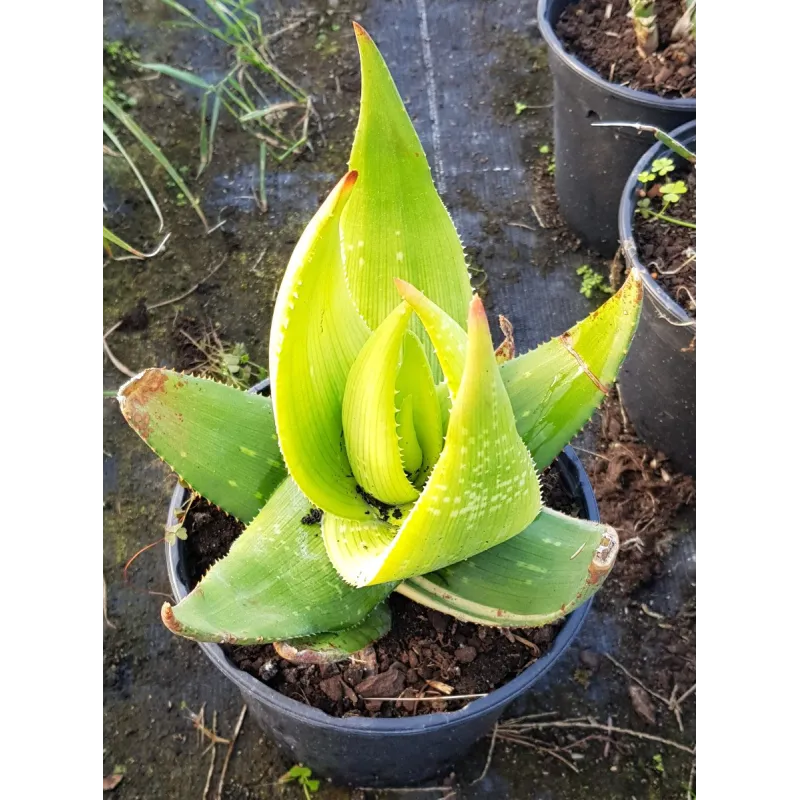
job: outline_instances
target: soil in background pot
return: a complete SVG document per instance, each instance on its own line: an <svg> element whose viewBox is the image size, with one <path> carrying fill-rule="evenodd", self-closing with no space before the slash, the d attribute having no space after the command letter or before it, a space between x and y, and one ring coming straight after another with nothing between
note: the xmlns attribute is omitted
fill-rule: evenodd
<svg viewBox="0 0 800 800"><path fill-rule="evenodd" d="M342 662L323 666L311 665L297 666L277 656L272 645L223 646L228 657L237 666L283 694L334 716L398 717L459 710L471 700L438 700L414 701L415 697L448 693L455 695L487 693L510 681L548 650L562 623L531 629L504 629L459 622L452 617L427 608L395 593L390 596L393 620L391 631L367 649L363 663ZM189 584L193 588L212 564L224 556L243 529L242 524L199 497L192 505L183 523L189 535L184 548ZM542 475L543 502L549 507L577 517L578 509L554 469ZM403 702L368 701L362 698L400 696L410 698Z"/></svg>
<svg viewBox="0 0 800 800"><path fill-rule="evenodd" d="M683 0L657 0L656 6L659 32L659 48L644 60L638 53L632 23L627 16L630 9L628 0L580 0L567 5L556 25L556 32L566 51L609 81L637 90L649 92L665 97L696 98L695 41L689 38L676 42L670 42L671 31L684 11ZM612 13L606 17L609 5Z"/></svg>
<svg viewBox="0 0 800 800"><path fill-rule="evenodd" d="M696 246L696 230L651 217L646 219L639 213L635 213L633 224L634 236L640 260L652 276L683 309L693 318L696 314L696 258L692 256ZM696 172L694 168L677 170L658 182L683 180L688 190L676 204L668 206L667 214L674 218L694 223L696 219ZM658 201L654 201L654 206L657 210Z"/></svg>
<svg viewBox="0 0 800 800"><path fill-rule="evenodd" d="M600 410L594 457L586 460L586 467L596 496L602 520L616 529L620 539L620 551L615 565L608 579L614 593L629 593L659 573L663 557L669 550L677 534L675 522L679 514L695 502L695 485L692 478L675 470L664 454L647 447L638 438L620 403L616 389L612 389Z"/></svg>

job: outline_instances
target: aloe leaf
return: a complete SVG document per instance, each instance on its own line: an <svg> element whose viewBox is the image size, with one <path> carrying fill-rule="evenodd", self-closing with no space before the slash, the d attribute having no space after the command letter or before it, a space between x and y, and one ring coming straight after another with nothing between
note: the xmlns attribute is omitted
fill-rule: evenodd
<svg viewBox="0 0 800 800"><path fill-rule="evenodd" d="M344 579L356 586L372 585L422 574L464 559L513 537L529 525L541 508L540 491L537 471L515 428L512 410L496 364L488 323L480 298L474 297L470 306L466 363L459 392L453 406L444 448L417 503L403 510L405 515L399 526L374 520L346 520L327 513L323 519L323 535L330 559Z"/></svg>
<svg viewBox="0 0 800 800"><path fill-rule="evenodd" d="M626 355L637 326L641 309L642 291L641 278L636 270L631 270L622 287L597 310L563 334L502 365L500 371L513 408L518 432L529 449L539 470L544 470L590 418L594 411L607 394Z"/></svg>
<svg viewBox="0 0 800 800"><path fill-rule="evenodd" d="M309 664L332 663L344 660L368 646L387 633L391 627L391 612L388 603L384 601L375 606L359 624L352 628L274 643L276 652L283 658L297 664Z"/></svg>
<svg viewBox="0 0 800 800"><path fill-rule="evenodd" d="M339 219L358 175L351 171L336 186L308 225L295 248L281 284L272 320L269 348L269 363L276 423L281 447L288 470L303 492L322 510L347 517L362 518L369 509L356 490L356 481L350 469L343 446L342 400L349 371L370 333L350 297L344 276L339 236Z"/></svg>
<svg viewBox="0 0 800 800"><path fill-rule="evenodd" d="M452 401L456 396L464 370L467 346L467 335L464 329L449 315L413 285L401 279L395 279L395 285L402 298L414 309L432 342Z"/></svg>
<svg viewBox="0 0 800 800"><path fill-rule="evenodd" d="M386 503L395 505L414 501L420 494L406 476L401 455L396 419L397 413L395 402L397 375L402 359L402 347L411 312L409 305L401 304L390 314L370 337L355 360L347 380L342 409L345 442L350 466L359 485L368 493Z"/></svg>
<svg viewBox="0 0 800 800"><path fill-rule="evenodd" d="M360 312L370 327L375 329L399 303L393 282L394 277L405 278L420 289L464 328L471 291L462 245L451 219L436 191L422 146L383 58L372 40L362 27L354 23L361 62L362 86L360 114L349 164L361 177L342 216L341 229L348 283ZM436 366L433 348L419 323L415 320L411 328L420 336L437 380L441 377Z"/></svg>
<svg viewBox="0 0 800 800"><path fill-rule="evenodd" d="M124 417L145 442L195 491L241 521L248 522L253 519L286 475L278 444L270 399L209 380L161 369L148 369L123 385L119 390L118 399Z"/></svg>
<svg viewBox="0 0 800 800"><path fill-rule="evenodd" d="M507 627L534 627L552 623L578 607L597 591L613 566L618 550L617 533L608 526L571 517L545 508L523 532L509 540L469 559L426 575L406 580L395 590L415 601L467 622Z"/></svg>
<svg viewBox="0 0 800 800"><path fill-rule="evenodd" d="M309 512L310 504L291 478L286 478L252 522L232 545L228 554L214 565L195 588L174 607L167 603L162 607L162 620L172 632L193 640L249 644L284 640L354 627L395 587L391 584L358 590L349 586L339 578L327 557L318 526L303 524L301 519Z"/></svg>
<svg viewBox="0 0 800 800"><path fill-rule="evenodd" d="M411 407L412 420L413 428L409 433L414 435L420 450L420 465L417 470L406 466L406 471L417 474L413 482L419 489L424 485L442 450L443 444L443 429L441 413L432 371L419 338L413 332L407 331L404 341L402 364L396 377L397 405L402 415L402 409ZM401 435L401 452L403 449L403 439L406 429L399 418L399 431Z"/></svg>

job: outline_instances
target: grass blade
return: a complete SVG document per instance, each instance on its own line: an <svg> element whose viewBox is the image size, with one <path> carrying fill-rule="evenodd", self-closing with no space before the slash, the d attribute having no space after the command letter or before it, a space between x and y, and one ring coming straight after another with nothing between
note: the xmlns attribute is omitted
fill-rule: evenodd
<svg viewBox="0 0 800 800"><path fill-rule="evenodd" d="M185 196L201 220L206 231L210 228L197 199L189 189L181 176L153 141L123 109L104 93L103 99L104 107L119 120L156 160L162 166Z"/></svg>
<svg viewBox="0 0 800 800"><path fill-rule="evenodd" d="M132 159L112 129L103 120L103 130L105 134L114 145L126 161L145 192L159 220L159 233L164 230L164 220L161 211L153 194L141 173Z"/></svg>
<svg viewBox="0 0 800 800"><path fill-rule="evenodd" d="M206 90L210 90L214 88L213 86L194 74L165 64L155 63L142 63L138 65L139 67L163 74L174 79Z"/></svg>

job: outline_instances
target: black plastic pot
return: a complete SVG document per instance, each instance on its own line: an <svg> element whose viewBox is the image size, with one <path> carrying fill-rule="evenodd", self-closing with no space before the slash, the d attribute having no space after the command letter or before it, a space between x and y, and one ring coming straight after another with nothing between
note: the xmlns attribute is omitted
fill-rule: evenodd
<svg viewBox="0 0 800 800"><path fill-rule="evenodd" d="M554 84L555 186L560 209L569 226L591 247L610 258L617 249L617 214L620 194L633 166L653 143L651 133L638 134L632 129L591 126L596 122L635 122L652 125L668 131L696 117L695 99L665 98L612 83L565 51L555 32L555 26L564 8L576 0L538 0L538 24L549 50L549 62Z"/></svg>
<svg viewBox="0 0 800 800"><path fill-rule="evenodd" d="M664 145L656 143L633 168L625 187L619 209L619 234L628 269L637 269L643 277L644 295L640 322L629 352L618 377L618 384L625 409L641 439L651 446L664 452L680 470L695 475L695 430L696 359L694 343L697 322L652 278L648 269L640 262L633 232L633 223L637 200L637 176L656 158L669 155L679 164L684 162ZM696 123L691 121L671 132L672 137L696 152Z"/></svg>
<svg viewBox="0 0 800 800"><path fill-rule="evenodd" d="M454 712L393 719L337 718L284 696L233 665L218 644L201 643L200 647L213 664L238 687L245 701L263 729L293 762L301 762L311 767L315 775L329 778L339 783L363 786L409 786L443 773L480 738L490 732L495 722L511 702L530 689L567 649L584 623L591 605L591 598L568 617L548 652L534 664L506 685ZM599 522L599 510L587 475L572 447L567 447L555 462L566 487L579 505L582 517ZM166 552L170 584L177 601L186 596L188 589L183 560L183 544L179 539L174 546L167 545ZM185 499L185 490L178 484L172 497L167 525L175 524L175 513ZM252 390L268 392L268 380Z"/></svg>

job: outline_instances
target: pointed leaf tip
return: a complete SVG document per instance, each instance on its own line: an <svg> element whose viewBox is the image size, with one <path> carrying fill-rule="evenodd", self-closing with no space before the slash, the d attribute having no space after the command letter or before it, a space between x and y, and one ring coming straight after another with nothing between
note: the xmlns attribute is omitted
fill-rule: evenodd
<svg viewBox="0 0 800 800"><path fill-rule="evenodd" d="M357 21L353 20L352 23L356 37L362 38L371 42L371 38L363 26L360 25Z"/></svg>
<svg viewBox="0 0 800 800"><path fill-rule="evenodd" d="M349 198L358 178L358 171L354 170L350 170L342 177L331 193L328 200L330 204L330 216L339 217Z"/></svg>
<svg viewBox="0 0 800 800"><path fill-rule="evenodd" d="M169 630L176 635L180 635L183 627L179 624L174 615L172 606L169 602L165 602L161 609L161 615L162 621L165 626Z"/></svg>
<svg viewBox="0 0 800 800"><path fill-rule="evenodd" d="M469 312L469 325L480 324L488 326L488 321L483 303L479 295L475 294L470 301Z"/></svg>

